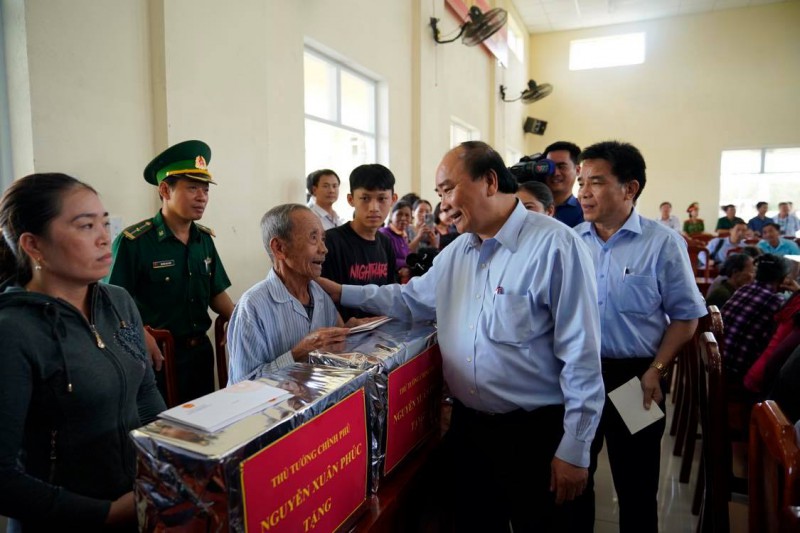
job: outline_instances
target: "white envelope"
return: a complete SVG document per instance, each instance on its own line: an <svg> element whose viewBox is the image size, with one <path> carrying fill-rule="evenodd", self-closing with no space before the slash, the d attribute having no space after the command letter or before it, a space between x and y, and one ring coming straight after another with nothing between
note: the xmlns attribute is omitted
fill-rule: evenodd
<svg viewBox="0 0 800 533"><path fill-rule="evenodd" d="M631 433L634 434L664 417L664 413L656 403L652 402L649 410L646 410L643 405L643 393L639 377L635 377L608 394L610 399L620 414L623 420Z"/></svg>

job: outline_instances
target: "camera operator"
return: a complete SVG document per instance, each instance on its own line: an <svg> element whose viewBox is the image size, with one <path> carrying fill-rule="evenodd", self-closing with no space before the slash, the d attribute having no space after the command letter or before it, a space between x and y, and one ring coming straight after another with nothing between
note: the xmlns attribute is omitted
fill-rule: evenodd
<svg viewBox="0 0 800 533"><path fill-rule="evenodd" d="M555 212L555 218L573 228L584 221L583 212L579 203L573 193L573 187L580 169L578 160L581 150L576 144L565 141L559 141L549 145L544 152L545 156L555 163L555 170L553 174L546 178L545 183L552 191L556 207Z"/></svg>

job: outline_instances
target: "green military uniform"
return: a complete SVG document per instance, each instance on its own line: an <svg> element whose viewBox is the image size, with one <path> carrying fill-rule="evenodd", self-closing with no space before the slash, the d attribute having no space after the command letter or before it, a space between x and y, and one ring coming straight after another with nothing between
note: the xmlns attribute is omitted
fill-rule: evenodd
<svg viewBox="0 0 800 533"><path fill-rule="evenodd" d="M160 210L155 216L126 228L115 240L112 247L114 261L108 279L108 283L124 287L131 294L140 312L144 324L157 329L167 329L173 334L176 351L176 374L180 401L186 401L214 391L214 365L213 348L206 334L212 322L208 312L211 299L226 290L231 284L213 242L213 231L192 221L188 240L186 244L177 239L165 222ZM211 182L210 175L189 173L182 166L171 164L183 173L171 174ZM164 155L187 143L182 143L169 149L147 167L163 165ZM203 157L202 167L210 156L210 149ZM168 174L156 178L159 184ZM159 385L163 388L163 379L159 379ZM146 178L153 175L146 170Z"/></svg>

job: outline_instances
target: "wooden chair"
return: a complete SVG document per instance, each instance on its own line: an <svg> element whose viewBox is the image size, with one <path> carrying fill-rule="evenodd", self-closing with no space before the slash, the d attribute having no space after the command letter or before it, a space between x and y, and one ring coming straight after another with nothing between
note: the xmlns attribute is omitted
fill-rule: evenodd
<svg viewBox="0 0 800 533"><path fill-rule="evenodd" d="M215 356L217 371L218 388L226 388L228 380L228 361L226 348L227 342L227 333L228 321L223 319L221 316L217 316L214 323L215 333Z"/></svg>
<svg viewBox="0 0 800 533"><path fill-rule="evenodd" d="M701 318L693 338L685 346L680 356L679 367L683 381L680 393L680 400L673 417L676 436L673 455L682 456L679 479L683 483L689 483L696 444L699 412L698 390L700 347L702 332L711 331L716 337L722 335L722 320L720 310L715 306L709 306L707 315Z"/></svg>
<svg viewBox="0 0 800 533"><path fill-rule="evenodd" d="M690 237L691 239L703 242L703 243L707 243L711 240L716 237L715 235L707 233L699 233L697 234L691 234Z"/></svg>
<svg viewBox="0 0 800 533"><path fill-rule="evenodd" d="M724 370L716 339L712 333L706 332L701 336L700 353L700 377L698 381L698 390L701 426L703 431L703 488L698 531L702 533L727 533L731 531L731 524L742 527L742 521L746 511L746 506L731 501L734 483L734 467L732 445L728 425L728 402Z"/></svg>
<svg viewBox="0 0 800 533"><path fill-rule="evenodd" d="M788 421L776 403L771 400L755 405L750 418L749 475L749 532L754 533L776 533L786 531L800 531L800 521L793 520L791 507L800 505L800 454L793 424Z"/></svg>
<svg viewBox="0 0 800 533"><path fill-rule="evenodd" d="M162 369L166 392L165 402L168 407L173 407L179 404L176 372L175 363L175 347L174 340L171 334L168 330L160 329L155 329L149 326L145 326L145 330L154 337L164 357Z"/></svg>
<svg viewBox="0 0 800 533"><path fill-rule="evenodd" d="M695 274L698 285L701 281L711 283L713 272L708 260L711 254L707 247L698 245L690 242L687 247L690 263ZM706 260L703 266L699 266L699 256L701 253L705 253Z"/></svg>

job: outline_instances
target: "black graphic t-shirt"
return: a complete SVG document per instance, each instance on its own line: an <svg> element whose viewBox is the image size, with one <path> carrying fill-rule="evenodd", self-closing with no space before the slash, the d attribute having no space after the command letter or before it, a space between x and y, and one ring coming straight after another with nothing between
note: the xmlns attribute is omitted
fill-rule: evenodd
<svg viewBox="0 0 800 533"><path fill-rule="evenodd" d="M362 238L352 228L350 222L340 226L326 231L326 245L328 252L322 271L322 276L341 284L354 285L366 285L370 284L383 285L397 282L395 268L395 256L390 239L378 232L374 241ZM374 314L355 309L337 306L345 322L352 317L360 318Z"/></svg>

